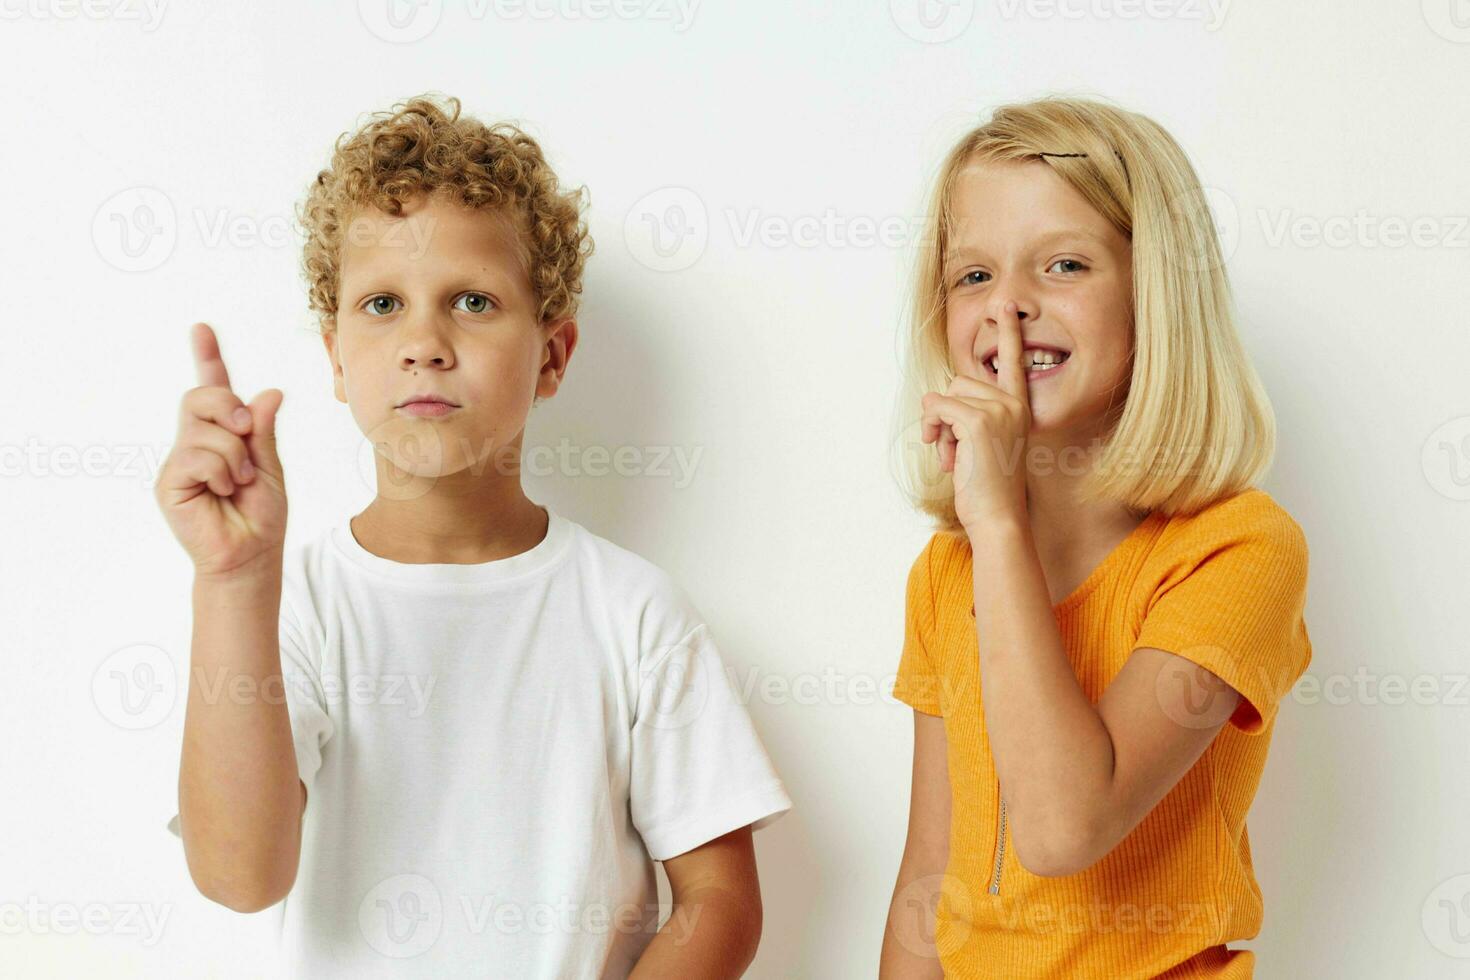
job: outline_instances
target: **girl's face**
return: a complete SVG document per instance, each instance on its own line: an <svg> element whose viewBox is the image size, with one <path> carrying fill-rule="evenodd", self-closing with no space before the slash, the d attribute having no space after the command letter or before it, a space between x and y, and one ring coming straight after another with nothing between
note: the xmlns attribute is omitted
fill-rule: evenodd
<svg viewBox="0 0 1470 980"><path fill-rule="evenodd" d="M1110 403L1121 406L1130 380L1133 333L1131 242L1088 204L1085 198L1039 160L971 165L959 174L953 191L950 245L943 261L948 351L956 372L999 385L999 377L990 365L999 344L999 320L1008 299L1017 302L1026 357L1033 358L1032 345L1064 351L1061 365L1027 372L1033 434L1051 433L1081 440L1097 434Z"/></svg>

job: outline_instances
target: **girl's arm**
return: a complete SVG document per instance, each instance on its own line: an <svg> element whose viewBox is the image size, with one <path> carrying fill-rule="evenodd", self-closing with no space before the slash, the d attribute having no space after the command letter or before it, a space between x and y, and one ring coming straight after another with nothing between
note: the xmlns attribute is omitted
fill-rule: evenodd
<svg viewBox="0 0 1470 980"><path fill-rule="evenodd" d="M907 839L887 919L880 963L879 980L942 980L943 974L935 943L935 920L942 878L948 861L951 796L947 763L947 741L942 718L914 710L914 755Z"/></svg>
<svg viewBox="0 0 1470 980"><path fill-rule="evenodd" d="M1079 873L1110 852L1188 771L1232 714L1239 694L1207 670L1164 650L1136 649L1094 708L1082 689L1067 658L1026 515L987 520L971 528L974 594L985 724L1011 823L1017 858L1032 873L1052 876ZM1189 690L1212 690L1229 704L1216 703L1204 719L1189 702Z"/></svg>
<svg viewBox="0 0 1470 980"><path fill-rule="evenodd" d="M958 374L945 393L927 392L923 400L925 442L938 442L943 470L955 473L955 513L970 539L984 719L1002 793L1009 810L1016 856L1033 873L1051 876L1072 874L1091 866L1126 836L1198 759L1230 714L1198 717L1186 695L1195 686L1212 689L1234 709L1239 694L1207 670L1161 649L1136 649L1094 708L1081 687L1067 658L1032 535L1027 503L1026 466L1002 462L1024 459L1031 417L1018 304L1006 300L999 318L999 385Z"/></svg>
<svg viewBox="0 0 1470 980"><path fill-rule="evenodd" d="M748 825L662 862L672 893L673 910L630 974L628 980L658 980L662 978L695 978L711 980L740 977L754 958L761 934L763 913L751 831Z"/></svg>

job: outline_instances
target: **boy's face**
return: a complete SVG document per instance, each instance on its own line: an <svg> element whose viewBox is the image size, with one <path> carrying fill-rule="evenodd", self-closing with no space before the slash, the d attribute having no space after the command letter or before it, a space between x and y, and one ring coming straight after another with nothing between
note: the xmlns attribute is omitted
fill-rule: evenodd
<svg viewBox="0 0 1470 980"><path fill-rule="evenodd" d="M336 398L349 405L355 421L381 457L416 478L493 476L518 462L521 433L534 398L554 395L576 342L576 323L570 318L542 324L510 221L493 211L467 209L435 193L405 201L401 217L371 209L356 214L347 226L341 257L336 330L323 335L334 373ZM414 404L412 399L435 395L449 404Z"/></svg>
<svg viewBox="0 0 1470 980"><path fill-rule="evenodd" d="M954 226L945 267L946 330L950 356L956 372L999 385L999 379L986 362L999 343L999 324L1006 300L1017 301L1024 344L1037 343L1069 352L1061 366L1027 379L1034 437L1048 432L1064 438L1096 434L1110 403L1121 406L1130 382L1133 335L1131 242L1043 161L972 165L958 175L953 193Z"/></svg>

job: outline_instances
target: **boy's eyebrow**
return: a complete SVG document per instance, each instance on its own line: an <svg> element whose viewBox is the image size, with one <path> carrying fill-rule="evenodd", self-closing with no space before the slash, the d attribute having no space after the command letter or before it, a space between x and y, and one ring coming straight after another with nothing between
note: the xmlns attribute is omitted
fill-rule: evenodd
<svg viewBox="0 0 1470 980"><path fill-rule="evenodd" d="M1032 247L1040 247L1059 240L1083 240L1105 248L1107 243L1100 237L1082 228L1060 228L1048 232L1033 240ZM967 254L976 250L969 246L961 245L949 250L944 257L946 267Z"/></svg>
<svg viewBox="0 0 1470 980"><path fill-rule="evenodd" d="M476 291L500 294L513 287L513 282L509 274L486 268L477 270L447 274L441 279L427 283L401 278L395 269L360 271L354 277L357 281L351 289L351 293L360 293L363 298L379 292L403 289L407 283L436 292Z"/></svg>

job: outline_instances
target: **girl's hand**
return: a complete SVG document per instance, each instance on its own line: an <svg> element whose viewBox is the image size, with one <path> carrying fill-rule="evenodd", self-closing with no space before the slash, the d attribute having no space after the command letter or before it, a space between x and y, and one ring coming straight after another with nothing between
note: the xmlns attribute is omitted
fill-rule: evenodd
<svg viewBox="0 0 1470 980"><path fill-rule="evenodd" d="M1015 302L1007 301L1000 317L997 358L999 385L962 375L955 377L944 394L930 391L923 396L923 442L937 442L943 471L954 473L956 515L969 534L993 521L1026 517L1026 446L1031 420L1021 329Z"/></svg>
<svg viewBox="0 0 1470 980"><path fill-rule="evenodd" d="M198 574L224 575L245 567L255 558L283 547L287 506L282 467L276 451L274 420L284 395L277 389L266 389L247 406L233 393L215 334L207 324L195 324L191 336L200 385L184 393L177 439L160 472L154 494L171 529L191 558Z"/></svg>

